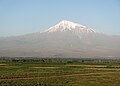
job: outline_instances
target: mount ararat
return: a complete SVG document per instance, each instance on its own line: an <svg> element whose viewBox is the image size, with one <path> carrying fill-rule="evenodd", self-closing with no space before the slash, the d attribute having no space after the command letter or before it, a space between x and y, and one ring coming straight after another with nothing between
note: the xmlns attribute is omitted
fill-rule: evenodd
<svg viewBox="0 0 120 86"><path fill-rule="evenodd" d="M68 21L64 20L44 31L28 34L19 36L1 37L0 38L0 56L9 56L13 57L17 56L26 57L37 57L35 56L42 57L62 57L66 58L87 57L120 57L120 36L111 36L106 34L100 33L94 30L93 29L83 25L75 23Z"/></svg>

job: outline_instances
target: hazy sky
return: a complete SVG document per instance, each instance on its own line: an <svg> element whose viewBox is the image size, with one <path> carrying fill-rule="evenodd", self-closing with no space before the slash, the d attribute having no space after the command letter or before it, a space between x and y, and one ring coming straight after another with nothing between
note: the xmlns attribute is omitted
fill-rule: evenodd
<svg viewBox="0 0 120 86"><path fill-rule="evenodd" d="M94 29L97 31L102 32L109 34L111 34L120 35L120 0L0 0L0 36L4 36L17 35L23 34L40 31L49 27L57 23L62 20L67 20L79 23L85 25Z"/></svg>

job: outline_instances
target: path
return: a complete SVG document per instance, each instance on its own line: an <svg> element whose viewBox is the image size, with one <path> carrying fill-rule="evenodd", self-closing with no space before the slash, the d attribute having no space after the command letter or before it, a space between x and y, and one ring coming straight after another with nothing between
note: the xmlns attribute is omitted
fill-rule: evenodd
<svg viewBox="0 0 120 86"><path fill-rule="evenodd" d="M98 74L96 75L103 74L109 74L118 73L116 72L101 72L97 73L93 73L79 74L60 74L62 75L58 74L60 75L56 75L42 76L28 76L22 77L24 76L20 77L14 77L4 78L0 78L0 80L13 80L26 79L32 79L39 78L43 78L56 77L61 77L65 76L63 77L73 76L77 76L90 75L94 75Z"/></svg>

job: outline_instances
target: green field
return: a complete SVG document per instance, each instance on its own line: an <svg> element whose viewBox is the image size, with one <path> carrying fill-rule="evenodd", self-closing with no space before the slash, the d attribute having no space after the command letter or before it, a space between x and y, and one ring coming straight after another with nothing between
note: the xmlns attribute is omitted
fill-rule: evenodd
<svg viewBox="0 0 120 86"><path fill-rule="evenodd" d="M120 62L118 61L93 61L79 60L57 59L49 59L31 60L25 60L21 59L23 60L0 60L0 86L120 86Z"/></svg>

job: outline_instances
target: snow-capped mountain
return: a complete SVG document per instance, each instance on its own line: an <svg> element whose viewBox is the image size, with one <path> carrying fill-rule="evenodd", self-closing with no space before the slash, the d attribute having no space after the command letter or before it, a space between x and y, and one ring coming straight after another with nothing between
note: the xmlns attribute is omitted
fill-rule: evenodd
<svg viewBox="0 0 120 86"><path fill-rule="evenodd" d="M63 20L57 24L43 31L35 33L25 35L21 36L9 37L1 37L0 40L0 56L30 56L49 57L66 57L64 58L71 57L103 57L101 56L109 57L119 57L120 55L120 36L111 36L104 34L98 32L94 30L93 29L83 25L75 23L69 21Z"/></svg>
<svg viewBox="0 0 120 86"><path fill-rule="evenodd" d="M96 33L96 31L90 28L89 28L86 26L75 23L65 20L62 21L54 26L53 26L48 29L42 32L49 32L47 33L52 32L62 32L67 30L68 31L78 32L89 33Z"/></svg>
<svg viewBox="0 0 120 86"><path fill-rule="evenodd" d="M90 35L92 35L101 34L97 32L91 28L88 27L80 24L71 22L71 21L64 20L55 25L51 27L50 28L43 31L40 33L53 33L66 32L71 32L71 34L73 34L79 37L79 38L86 39L88 39L86 37Z"/></svg>

